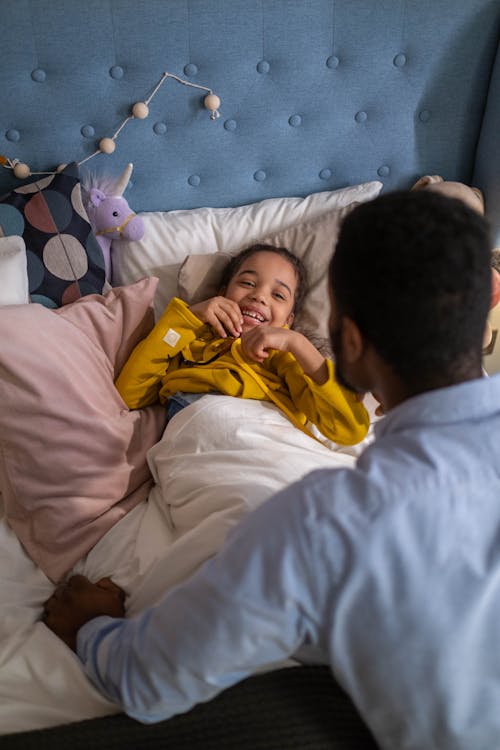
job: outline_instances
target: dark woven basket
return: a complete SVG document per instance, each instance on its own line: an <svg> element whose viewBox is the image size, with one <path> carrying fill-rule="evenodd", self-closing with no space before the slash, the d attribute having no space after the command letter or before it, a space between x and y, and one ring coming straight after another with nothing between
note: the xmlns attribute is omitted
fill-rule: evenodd
<svg viewBox="0 0 500 750"><path fill-rule="evenodd" d="M225 691L208 703L198 705L187 713L153 725L143 725L122 714L59 726L54 728L0 736L0 747L4 750L140 750L146 748L153 750L185 748L191 750L377 750L377 746L347 696L334 681L328 667L304 667L283 669L252 677Z"/></svg>

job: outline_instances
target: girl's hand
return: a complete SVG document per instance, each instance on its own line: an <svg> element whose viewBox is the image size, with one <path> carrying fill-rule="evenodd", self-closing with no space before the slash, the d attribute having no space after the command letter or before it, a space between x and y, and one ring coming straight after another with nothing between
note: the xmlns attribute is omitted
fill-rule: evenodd
<svg viewBox="0 0 500 750"><path fill-rule="evenodd" d="M290 351L290 342L294 334L290 329L265 325L259 325L245 332L241 336L241 342L243 351L247 357L261 363L269 356L270 350Z"/></svg>
<svg viewBox="0 0 500 750"><path fill-rule="evenodd" d="M297 331L290 329L265 325L259 325L241 335L242 351L251 359L261 363L269 356L271 350L278 350L291 353L295 358L306 374L319 384L324 384L328 378L328 368L324 357L304 335Z"/></svg>
<svg viewBox="0 0 500 750"><path fill-rule="evenodd" d="M229 335L236 337L240 336L242 330L243 320L240 309L237 303L231 300L221 296L217 296L190 306L191 312L204 322L212 326L218 335L225 339Z"/></svg>

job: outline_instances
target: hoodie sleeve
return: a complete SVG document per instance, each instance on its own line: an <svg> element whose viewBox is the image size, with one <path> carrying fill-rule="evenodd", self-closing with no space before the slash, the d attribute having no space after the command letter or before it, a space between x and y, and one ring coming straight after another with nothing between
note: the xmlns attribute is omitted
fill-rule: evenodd
<svg viewBox="0 0 500 750"><path fill-rule="evenodd" d="M173 298L150 333L135 347L116 380L115 384L126 405L131 409L138 409L156 402L163 379L173 359L195 339L198 331L205 325L189 309L188 304L177 298Z"/></svg>
<svg viewBox="0 0 500 750"><path fill-rule="evenodd" d="M277 356L275 364L278 374L286 381L294 407L307 416L308 420L316 426L324 436L341 445L352 445L358 443L366 436L369 426L369 414L356 394L341 386L335 378L335 365L327 358L328 378L324 384L318 384L305 373L291 353L284 356Z"/></svg>

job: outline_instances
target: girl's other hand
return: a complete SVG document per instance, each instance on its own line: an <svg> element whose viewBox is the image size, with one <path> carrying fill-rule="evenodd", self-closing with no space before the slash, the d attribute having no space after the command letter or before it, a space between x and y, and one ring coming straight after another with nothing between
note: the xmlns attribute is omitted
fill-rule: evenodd
<svg viewBox="0 0 500 750"><path fill-rule="evenodd" d="M241 337L242 349L246 356L255 361L262 362L269 356L270 350L274 350L289 351L292 333L289 329L264 325L259 325L243 333Z"/></svg>

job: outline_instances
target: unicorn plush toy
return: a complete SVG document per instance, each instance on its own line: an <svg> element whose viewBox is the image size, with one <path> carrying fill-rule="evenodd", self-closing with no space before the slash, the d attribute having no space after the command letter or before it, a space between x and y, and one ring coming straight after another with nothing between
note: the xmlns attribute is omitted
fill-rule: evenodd
<svg viewBox="0 0 500 750"><path fill-rule="evenodd" d="M128 164L122 174L116 181L102 180L94 176L83 182L83 190L84 202L90 222L103 253L106 279L111 282L112 274L112 241L120 239L140 240L144 233L144 226L142 220L130 207L123 194L129 182L133 167L132 163Z"/></svg>

